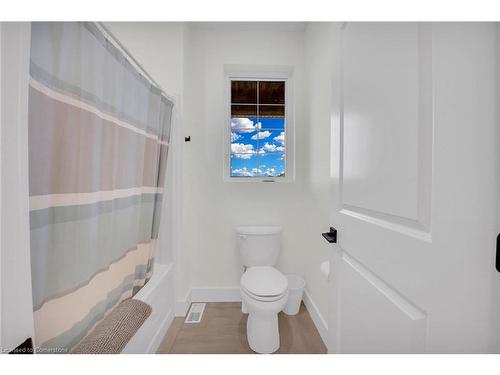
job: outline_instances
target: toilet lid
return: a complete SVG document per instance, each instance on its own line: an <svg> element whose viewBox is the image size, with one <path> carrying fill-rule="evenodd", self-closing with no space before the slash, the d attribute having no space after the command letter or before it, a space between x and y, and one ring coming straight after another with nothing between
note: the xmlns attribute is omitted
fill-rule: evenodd
<svg viewBox="0 0 500 375"><path fill-rule="evenodd" d="M257 296L277 296L282 294L287 290L288 284L287 278L283 274L273 267L267 266L257 266L248 268L241 278L241 286L251 293Z"/></svg>

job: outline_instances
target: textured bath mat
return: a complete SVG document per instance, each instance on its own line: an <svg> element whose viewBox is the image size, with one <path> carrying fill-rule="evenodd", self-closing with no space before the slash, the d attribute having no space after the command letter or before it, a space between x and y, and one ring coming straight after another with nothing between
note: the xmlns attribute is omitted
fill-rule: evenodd
<svg viewBox="0 0 500 375"><path fill-rule="evenodd" d="M121 352L133 335L134 335L151 313L152 309L149 305L139 300L129 299L120 304L101 322L96 326L94 330L81 341L71 352L77 354L117 354Z"/></svg>

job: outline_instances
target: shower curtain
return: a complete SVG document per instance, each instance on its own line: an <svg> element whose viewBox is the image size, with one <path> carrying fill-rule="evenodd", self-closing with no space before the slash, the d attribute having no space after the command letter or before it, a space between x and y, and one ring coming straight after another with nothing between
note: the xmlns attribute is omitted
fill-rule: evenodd
<svg viewBox="0 0 500 375"><path fill-rule="evenodd" d="M155 245L157 240L173 104L160 91L138 72L123 53L110 42L94 23L32 23L29 102L29 170L31 258L36 346L40 347L40 352L67 352L74 346L117 304L135 294L151 276Z"/></svg>

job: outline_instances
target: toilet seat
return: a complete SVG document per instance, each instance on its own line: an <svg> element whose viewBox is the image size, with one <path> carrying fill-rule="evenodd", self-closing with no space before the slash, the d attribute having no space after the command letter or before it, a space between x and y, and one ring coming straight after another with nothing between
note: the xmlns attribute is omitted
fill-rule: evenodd
<svg viewBox="0 0 500 375"><path fill-rule="evenodd" d="M270 302L275 301L283 297L283 295L287 292L288 286L287 278L283 274L273 267L267 266L257 266L248 268L241 278L240 286L243 291L255 300L266 302Z"/></svg>
<svg viewBox="0 0 500 375"><path fill-rule="evenodd" d="M253 299L260 302L273 302L283 298L285 295L286 297L286 292L280 295L272 296L259 296L254 294L247 290L243 287L241 287L241 291Z"/></svg>

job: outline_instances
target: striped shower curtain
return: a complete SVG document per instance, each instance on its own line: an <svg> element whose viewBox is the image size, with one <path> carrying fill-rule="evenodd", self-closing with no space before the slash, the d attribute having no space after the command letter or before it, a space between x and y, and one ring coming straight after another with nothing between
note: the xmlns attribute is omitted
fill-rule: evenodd
<svg viewBox="0 0 500 375"><path fill-rule="evenodd" d="M117 49L93 23L32 23L29 102L29 169L31 258L36 346L43 352L66 352L74 346L117 304L135 294L151 276L155 245L157 239L171 121L172 103L131 65L121 51Z"/></svg>

